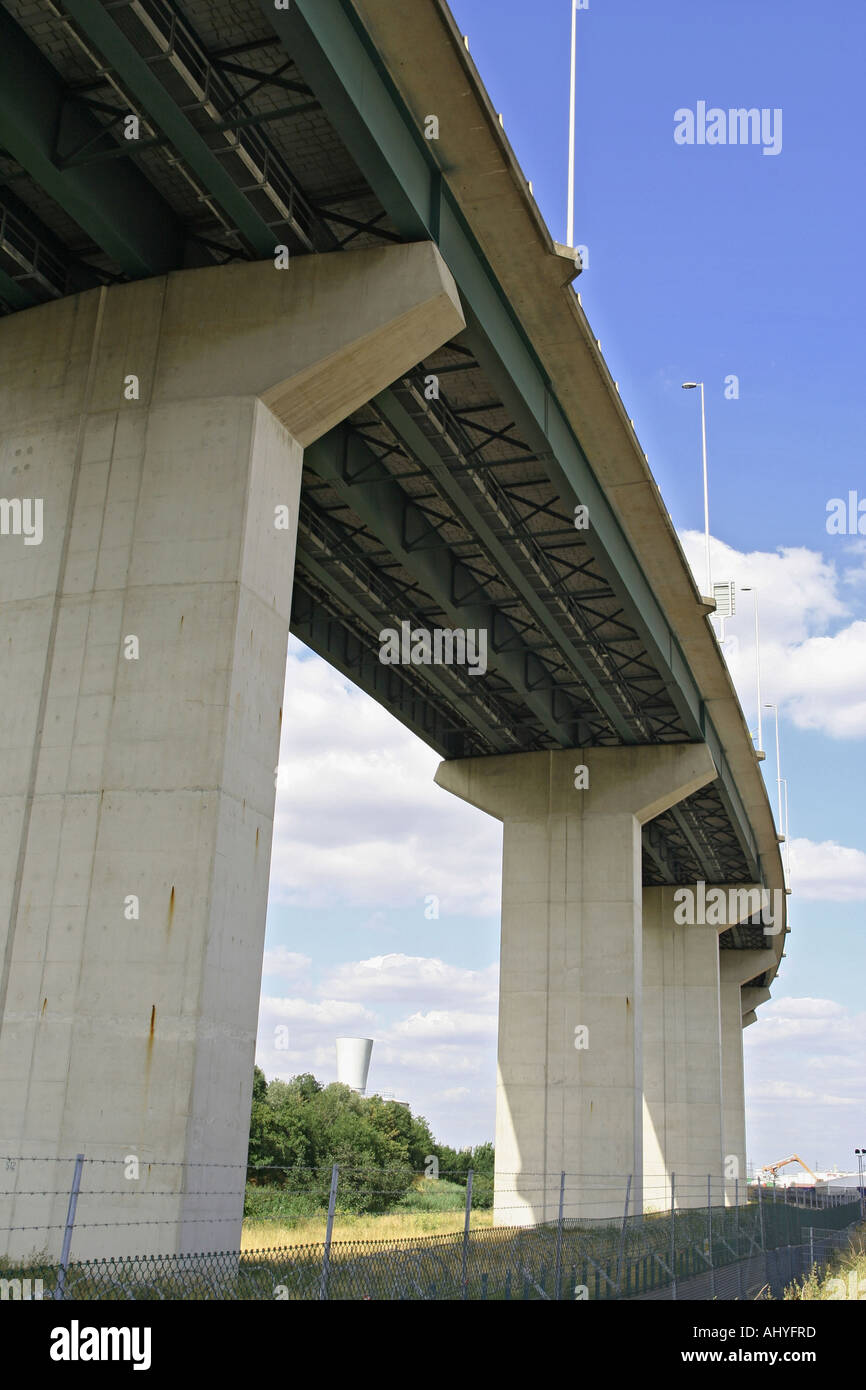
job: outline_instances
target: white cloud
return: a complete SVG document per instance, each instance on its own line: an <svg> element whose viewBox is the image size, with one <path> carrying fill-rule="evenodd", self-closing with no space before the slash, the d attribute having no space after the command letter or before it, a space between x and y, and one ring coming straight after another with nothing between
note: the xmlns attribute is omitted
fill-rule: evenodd
<svg viewBox="0 0 866 1390"><path fill-rule="evenodd" d="M866 691L863 686L866 675L866 621L857 621L829 636L809 638L798 646L787 651L782 676L786 692L784 709L800 728L820 730L838 738L858 738L866 736Z"/></svg>
<svg viewBox="0 0 866 1390"><path fill-rule="evenodd" d="M744 1031L747 1090L747 1111L750 1160L758 1166L795 1152L813 1167L850 1166L854 1147L863 1143L861 1120L863 1100L865 1014L855 1014L829 998L773 998L758 1010L758 1023Z"/></svg>
<svg viewBox="0 0 866 1390"><path fill-rule="evenodd" d="M501 826L491 818L433 785L438 757L385 710L293 640L290 646L284 699L283 730L271 871L270 900L310 906L357 905L377 909L423 904L429 894L438 897L441 912L489 915L498 912L500 895Z"/></svg>
<svg viewBox="0 0 866 1390"><path fill-rule="evenodd" d="M451 965L437 958L415 957L393 953L341 965L327 975L323 987L333 998L402 1001L417 1005L430 1004L446 1005L457 998L496 1008L498 971L495 965L478 972Z"/></svg>
<svg viewBox="0 0 866 1390"><path fill-rule="evenodd" d="M795 838L790 841L791 869L791 883L798 897L831 901L866 901L866 853L858 849L840 845L832 841L817 843L804 838Z"/></svg>
<svg viewBox="0 0 866 1390"><path fill-rule="evenodd" d="M357 1003L331 999L315 1001L301 998L265 997L261 1001L261 1010L284 1022L310 1024L331 1028L335 1026L342 1027L364 1021L372 1021L376 1015Z"/></svg>
<svg viewBox="0 0 866 1390"><path fill-rule="evenodd" d="M800 728L821 731L837 739L866 737L866 695L863 688L866 669L866 622L856 617L850 606L864 580L863 553L857 546L840 548L838 563L803 547L779 547L776 552L740 552L711 536L711 563L715 581L734 579L737 591L737 614L726 623L727 660L741 700L754 729L757 723L756 674L753 595L742 591L748 585L758 593L761 644L762 700L779 704L780 712ZM681 540L698 584L706 586L703 533L688 531L681 533ZM763 709L765 745L770 712Z"/></svg>
<svg viewBox="0 0 866 1390"><path fill-rule="evenodd" d="M294 982L306 978L312 962L311 957L288 950L284 945L265 950L263 961L263 975L286 982Z"/></svg>
<svg viewBox="0 0 866 1390"><path fill-rule="evenodd" d="M401 1021L391 1030L391 1036L421 1042L433 1041L461 1045L472 1044L480 1039L487 1040L496 1036L497 1020L495 1013L475 1013L445 1010L416 1013Z"/></svg>

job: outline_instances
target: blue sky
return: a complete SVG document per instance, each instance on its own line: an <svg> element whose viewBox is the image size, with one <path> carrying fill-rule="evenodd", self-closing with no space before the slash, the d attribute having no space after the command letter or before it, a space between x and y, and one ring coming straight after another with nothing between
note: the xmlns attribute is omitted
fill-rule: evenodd
<svg viewBox="0 0 866 1390"><path fill-rule="evenodd" d="M866 718L866 537L828 535L826 503L853 490L866 499L863 310L862 54L866 51L866 8L853 0L739 0L688 7L671 0L593 0L579 15L575 242L589 248L588 267L576 285L692 563L703 574L699 399L679 387L687 379L706 381L713 577L757 586L762 629L763 699L779 703L783 774L788 779L792 862L791 936L772 1002L746 1034L750 1158L761 1163L795 1150L810 1162L848 1164L854 1144L866 1144L863 1076L866 868L864 749ZM445 1142L478 1142L493 1135L499 826L430 785L437 758L295 642L290 654L262 1011L259 1060L269 1074L309 1070L334 1078L333 1039L342 1030L376 1037L370 1084L413 1102ZM570 0L455 0L454 12L552 234L565 240ZM760 146L676 145L674 112L706 106L782 109L782 152L766 156ZM728 661L752 726L756 719L751 597L740 592ZM772 714L764 711L765 771L775 798ZM274 1025L289 1023L289 1052L273 1051ZM725 378L739 378L739 399L725 399ZM439 918L424 916L427 894L439 897Z"/></svg>

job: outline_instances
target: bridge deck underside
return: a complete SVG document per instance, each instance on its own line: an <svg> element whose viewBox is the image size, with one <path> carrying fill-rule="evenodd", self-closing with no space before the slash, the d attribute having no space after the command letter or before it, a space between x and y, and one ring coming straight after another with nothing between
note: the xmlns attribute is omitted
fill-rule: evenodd
<svg viewBox="0 0 866 1390"><path fill-rule="evenodd" d="M544 447L520 419L510 387L494 371L495 347L471 318L468 330L309 450L301 503L293 631L446 757L552 748L691 741L701 736L641 633L639 615L589 530L575 528L574 498L563 497ZM0 105L0 309L10 312L97 285L188 266L263 258L284 242L294 257L403 239L302 71L255 0L133 0L108 7L84 0L9 0L2 12L2 47L20 79ZM653 822L644 833L644 882L745 882L755 877L720 779ZM387 666L379 661L379 632L407 620L415 627L487 628L490 670L482 678L459 666ZM123 116L132 111L142 118L138 141L124 138ZM749 928L736 928L721 944L746 946ZM438 380L438 397L428 400L431 377Z"/></svg>

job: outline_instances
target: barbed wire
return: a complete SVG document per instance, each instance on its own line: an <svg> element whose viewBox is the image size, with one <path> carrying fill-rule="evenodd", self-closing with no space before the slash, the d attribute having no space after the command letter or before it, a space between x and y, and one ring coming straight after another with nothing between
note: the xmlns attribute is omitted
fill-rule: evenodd
<svg viewBox="0 0 866 1390"><path fill-rule="evenodd" d="M383 1165L343 1165L337 1160L328 1159L317 1165L236 1163L232 1164L149 1159L138 1155L110 1158L93 1157L85 1155L82 1160L86 1164L124 1165L134 1157L140 1167L168 1166L186 1168L220 1168L246 1171L253 1173L273 1171L306 1172L316 1173L329 1170L336 1161L341 1172L384 1172L404 1166L398 1159ZM76 1163L78 1156L62 1157L27 1155L0 1155L0 1162ZM563 1170L510 1170L496 1169L495 1177L539 1177L559 1181ZM579 1170L565 1170L566 1177L595 1178L607 1184L627 1180L630 1175L626 1173L596 1173ZM696 1168L693 1172L675 1172L676 1181L706 1181L707 1172ZM670 1181L670 1170L645 1169L641 1171L644 1179L658 1177ZM437 1176L467 1176L468 1169L440 1169ZM414 1176L430 1177L425 1169L412 1169ZM736 1179L710 1174L713 1179L732 1183ZM473 1168L474 1175L494 1176ZM753 1183L758 1179L750 1177L738 1180Z"/></svg>

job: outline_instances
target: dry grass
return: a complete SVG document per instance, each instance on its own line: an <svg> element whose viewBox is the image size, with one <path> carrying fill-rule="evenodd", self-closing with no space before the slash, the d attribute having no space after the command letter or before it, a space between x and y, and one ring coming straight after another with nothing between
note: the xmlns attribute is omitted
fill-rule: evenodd
<svg viewBox="0 0 866 1390"><path fill-rule="evenodd" d="M391 1240L423 1235L462 1232L464 1219L461 1211L429 1212L411 1212L378 1215L363 1215L339 1214L335 1217L333 1236L334 1241ZM244 1221L240 1249L250 1250L320 1243L325 1240L326 1218L324 1214L300 1219L290 1223ZM471 1229L491 1227L493 1223L493 1210L482 1210L471 1214Z"/></svg>

